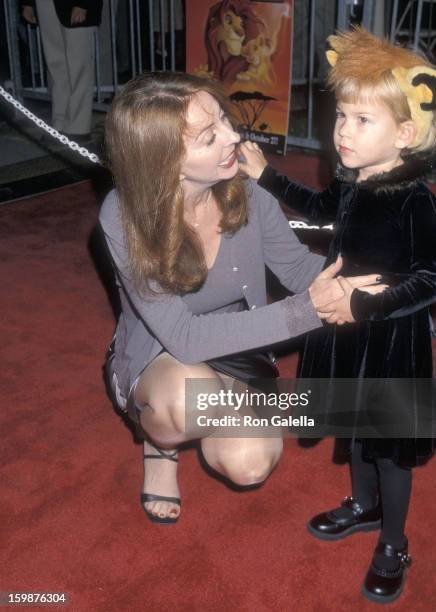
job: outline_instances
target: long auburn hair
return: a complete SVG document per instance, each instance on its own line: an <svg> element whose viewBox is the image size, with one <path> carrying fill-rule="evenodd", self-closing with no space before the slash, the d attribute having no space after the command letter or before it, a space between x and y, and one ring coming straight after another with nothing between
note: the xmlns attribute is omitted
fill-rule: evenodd
<svg viewBox="0 0 436 612"><path fill-rule="evenodd" d="M149 281L157 282L161 291L179 295L199 289L208 275L203 250L197 236L184 221L184 195L180 180L181 167L186 152L183 138L186 128L186 115L189 102L196 93L205 91L215 98L223 110L231 116L231 104L217 82L182 73L163 73L145 73L128 82L124 88L115 98L106 119L106 142L109 162L117 190L130 270L136 288L142 292L147 290L153 292ZM222 214L221 232L234 233L247 222L247 199L242 176L238 175L211 187Z"/></svg>

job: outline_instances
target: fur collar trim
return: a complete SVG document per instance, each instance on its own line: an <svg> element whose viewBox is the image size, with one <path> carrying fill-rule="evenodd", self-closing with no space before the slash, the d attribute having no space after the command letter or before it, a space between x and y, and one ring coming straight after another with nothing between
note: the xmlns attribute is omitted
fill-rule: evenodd
<svg viewBox="0 0 436 612"><path fill-rule="evenodd" d="M427 174L436 168L436 157L435 153L424 155L416 154L407 157L402 165L395 168L388 172L373 175L366 180L359 183L359 188L371 191L376 193L396 192L400 190L412 187L417 181L425 179ZM336 176L341 182L356 183L357 174L356 170L346 168L339 164L337 165Z"/></svg>

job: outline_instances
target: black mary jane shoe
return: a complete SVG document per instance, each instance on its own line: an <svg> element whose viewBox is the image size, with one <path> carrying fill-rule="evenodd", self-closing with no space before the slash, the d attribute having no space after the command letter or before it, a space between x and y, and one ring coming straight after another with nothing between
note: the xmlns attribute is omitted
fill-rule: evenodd
<svg viewBox="0 0 436 612"><path fill-rule="evenodd" d="M377 603L390 603L396 600L401 594L403 589L405 578L405 571L411 564L412 560L408 553L407 539L405 546L400 549L396 549L391 545L379 542L375 550L375 554L381 554L391 559L396 557L398 560L398 568L394 570L388 570L378 567L373 560L368 570L362 589L362 594L368 599Z"/></svg>
<svg viewBox="0 0 436 612"><path fill-rule="evenodd" d="M371 531L379 529L381 525L381 509L379 505L372 509L364 511L360 504L351 497L346 497L341 503L341 507L349 508L353 512L351 516L345 518L336 516L334 510L322 513L311 519L307 525L308 531L314 536L323 540L339 540L359 531Z"/></svg>

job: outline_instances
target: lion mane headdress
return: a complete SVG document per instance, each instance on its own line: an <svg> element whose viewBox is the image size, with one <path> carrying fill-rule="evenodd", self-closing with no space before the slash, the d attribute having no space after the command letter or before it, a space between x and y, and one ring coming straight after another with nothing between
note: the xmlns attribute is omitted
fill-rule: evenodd
<svg viewBox="0 0 436 612"><path fill-rule="evenodd" d="M411 116L416 126L417 132L411 147L416 149L425 141L433 122L436 108L436 69L429 63L408 49L393 45L387 41L377 38L361 27L356 27L349 31L330 36L327 40L331 47L326 53L328 63L330 64L329 84L334 90L339 84L350 80L358 83L363 87L375 86L383 79L383 75L387 72L391 73L407 100Z"/></svg>

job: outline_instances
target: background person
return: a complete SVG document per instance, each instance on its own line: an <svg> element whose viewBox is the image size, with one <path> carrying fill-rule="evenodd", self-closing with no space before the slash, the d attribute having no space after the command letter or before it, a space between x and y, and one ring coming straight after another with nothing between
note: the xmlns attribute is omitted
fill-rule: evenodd
<svg viewBox="0 0 436 612"><path fill-rule="evenodd" d="M94 30L101 22L102 0L21 0L22 14L26 22L39 24L45 60L47 65L52 106L52 127L81 143L89 142L91 135L92 107L94 88Z"/></svg>

